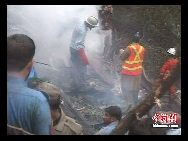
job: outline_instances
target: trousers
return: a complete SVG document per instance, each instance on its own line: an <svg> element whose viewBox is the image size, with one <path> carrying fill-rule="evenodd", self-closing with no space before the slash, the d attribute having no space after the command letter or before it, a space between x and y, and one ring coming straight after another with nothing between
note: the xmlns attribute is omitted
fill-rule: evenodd
<svg viewBox="0 0 188 141"><path fill-rule="evenodd" d="M86 74L87 66L83 65L83 63L81 57L78 53L78 50L74 49L70 47L71 61L72 62L71 66L72 82L72 88L73 86L74 90L78 90L78 91L83 88L84 90L86 83Z"/></svg>
<svg viewBox="0 0 188 141"><path fill-rule="evenodd" d="M140 87L141 81L141 75L135 76L122 75L121 78L121 86L122 92L126 105L131 105L133 107L137 105L138 105L139 101L138 99L138 95Z"/></svg>

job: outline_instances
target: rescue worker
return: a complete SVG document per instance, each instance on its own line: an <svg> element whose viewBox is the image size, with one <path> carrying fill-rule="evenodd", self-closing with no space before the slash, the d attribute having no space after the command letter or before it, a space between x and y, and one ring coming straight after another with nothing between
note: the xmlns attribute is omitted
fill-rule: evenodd
<svg viewBox="0 0 188 141"><path fill-rule="evenodd" d="M179 57L179 52L176 51L180 51L174 48L169 48L167 51L169 57L170 57L163 65L160 70L160 74L158 79L155 81L154 86L155 87L159 86L163 80L164 80L169 76L172 71L176 66L179 62L178 55ZM173 100L175 99L176 95L177 88L176 88L177 83L174 84L170 87L169 92L165 93L161 99L162 107L160 108L165 108L162 110L172 110L174 109L170 109L172 105Z"/></svg>
<svg viewBox="0 0 188 141"><path fill-rule="evenodd" d="M85 46L84 44L86 35L88 30L94 28L98 26L98 20L97 18L93 16L89 16L85 21L83 21L77 25L74 29L70 45L70 50L72 65L72 72L73 84L72 88L75 89L72 91L81 91L87 89L86 80L86 74L87 66L89 63L88 59L85 53Z"/></svg>
<svg viewBox="0 0 188 141"><path fill-rule="evenodd" d="M123 96L128 108L136 106L138 103L138 93L140 88L141 82L141 77L143 66L142 66L145 53L145 48L141 45L139 44L140 40L140 37L137 31L137 34L133 37L132 42L129 46L125 48L125 50L120 49L120 59L123 61L121 73L122 73L121 78L121 87Z"/></svg>
<svg viewBox="0 0 188 141"><path fill-rule="evenodd" d="M38 78L31 78L28 84L30 88L40 91L50 99L48 100L50 105L52 119L53 121L54 135L83 135L83 130L82 125L78 124L74 119L67 116L66 115L61 107L61 103L62 103L61 97L62 91L56 86L55 85L48 82L42 80Z"/></svg>
<svg viewBox="0 0 188 141"><path fill-rule="evenodd" d="M163 80L167 78L170 74L170 73L176 66L179 61L179 60L176 56L176 49L174 48L169 48L167 52L170 58L171 59L169 59L165 62L160 70L160 74L159 78L155 83L155 85L159 85L157 84L159 83ZM170 88L170 94L175 94L176 90L175 86L173 84Z"/></svg>

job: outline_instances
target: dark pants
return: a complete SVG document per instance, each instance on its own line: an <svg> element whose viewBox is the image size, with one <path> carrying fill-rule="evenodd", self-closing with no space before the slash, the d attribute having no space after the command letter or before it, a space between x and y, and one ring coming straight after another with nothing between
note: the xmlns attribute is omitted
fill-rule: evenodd
<svg viewBox="0 0 188 141"><path fill-rule="evenodd" d="M72 63L71 67L72 73L71 71L72 77L72 89L73 89L77 91L78 91L85 88L86 82L86 71L87 67L84 65L83 64L82 59L81 61L81 57L78 53L78 51L72 48L70 48L71 59Z"/></svg>

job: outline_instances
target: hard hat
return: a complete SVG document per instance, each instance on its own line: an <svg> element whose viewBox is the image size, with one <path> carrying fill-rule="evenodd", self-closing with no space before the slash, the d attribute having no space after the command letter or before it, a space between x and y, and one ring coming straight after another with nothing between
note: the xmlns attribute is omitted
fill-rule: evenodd
<svg viewBox="0 0 188 141"><path fill-rule="evenodd" d="M90 25L94 27L98 26L98 19L97 18L93 16L89 16L85 21Z"/></svg>
<svg viewBox="0 0 188 141"><path fill-rule="evenodd" d="M173 55L177 54L176 53L176 49L174 48L170 48L170 50L169 48L167 52Z"/></svg>

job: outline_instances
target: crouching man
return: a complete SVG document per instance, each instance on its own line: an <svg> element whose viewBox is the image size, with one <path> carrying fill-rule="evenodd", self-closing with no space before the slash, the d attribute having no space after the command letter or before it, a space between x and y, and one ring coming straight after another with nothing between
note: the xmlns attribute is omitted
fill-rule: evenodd
<svg viewBox="0 0 188 141"><path fill-rule="evenodd" d="M62 91L56 86L50 83L44 81L38 78L32 78L28 83L28 85L29 87L42 92L48 99L51 111L51 114L53 122L54 131L54 135L83 135L83 129L81 125L77 123L76 122L74 119L67 116L66 116L61 107L61 95Z"/></svg>

